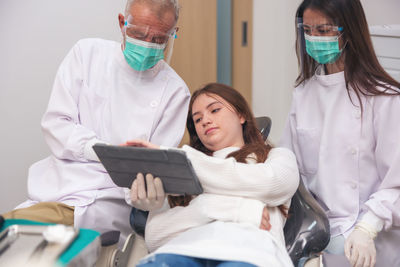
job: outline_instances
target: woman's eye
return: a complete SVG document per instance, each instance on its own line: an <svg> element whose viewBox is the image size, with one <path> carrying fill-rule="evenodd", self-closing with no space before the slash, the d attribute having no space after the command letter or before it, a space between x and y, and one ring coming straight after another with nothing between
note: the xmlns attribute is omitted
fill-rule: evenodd
<svg viewBox="0 0 400 267"><path fill-rule="evenodd" d="M303 27L303 29L304 33L310 35L312 31L310 27Z"/></svg>
<svg viewBox="0 0 400 267"><path fill-rule="evenodd" d="M321 34L326 34L330 33L330 30L324 29L318 29L318 32Z"/></svg>
<svg viewBox="0 0 400 267"><path fill-rule="evenodd" d="M198 118L193 121L196 123L196 124L200 122L201 120L201 118Z"/></svg>
<svg viewBox="0 0 400 267"><path fill-rule="evenodd" d="M220 109L221 108L216 108L212 110L211 113L215 113L219 111Z"/></svg>

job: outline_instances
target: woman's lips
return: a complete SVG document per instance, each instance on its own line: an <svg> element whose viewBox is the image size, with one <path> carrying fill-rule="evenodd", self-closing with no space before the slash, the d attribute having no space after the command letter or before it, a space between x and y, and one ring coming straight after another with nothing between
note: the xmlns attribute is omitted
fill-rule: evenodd
<svg viewBox="0 0 400 267"><path fill-rule="evenodd" d="M210 128L205 131L205 135L206 135L213 131L217 129L217 127L212 127L214 128Z"/></svg>

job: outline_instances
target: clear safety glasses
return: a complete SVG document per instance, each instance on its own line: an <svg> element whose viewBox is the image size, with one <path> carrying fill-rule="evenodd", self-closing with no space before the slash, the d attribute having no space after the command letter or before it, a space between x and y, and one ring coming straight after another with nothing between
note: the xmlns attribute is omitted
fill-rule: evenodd
<svg viewBox="0 0 400 267"><path fill-rule="evenodd" d="M170 37L174 37L175 35L176 30L175 28L171 30L171 31L167 33L163 32L155 31L150 28L150 26L141 26L128 23L128 21L125 21L125 31L126 35L132 38L143 41L158 44L166 44L168 41Z"/></svg>
<svg viewBox="0 0 400 267"><path fill-rule="evenodd" d="M312 36L310 35L323 36L333 36L338 35L342 30L343 32L343 27L338 26L329 24L325 24L309 25L302 23L298 23L297 26L300 30L303 30L303 33Z"/></svg>

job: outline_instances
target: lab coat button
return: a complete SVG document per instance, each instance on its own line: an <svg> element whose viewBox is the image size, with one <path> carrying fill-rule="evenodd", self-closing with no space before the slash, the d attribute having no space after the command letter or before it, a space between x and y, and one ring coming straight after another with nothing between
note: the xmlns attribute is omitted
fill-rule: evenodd
<svg viewBox="0 0 400 267"><path fill-rule="evenodd" d="M156 101L152 101L150 104L151 107L153 108L157 106L158 104L158 102Z"/></svg>
<svg viewBox="0 0 400 267"><path fill-rule="evenodd" d="M357 149L353 149L355 148L351 149L351 153L352 155L356 155L357 153Z"/></svg>
<svg viewBox="0 0 400 267"><path fill-rule="evenodd" d="M356 119L360 119L361 117L361 111L357 111L355 117Z"/></svg>
<svg viewBox="0 0 400 267"><path fill-rule="evenodd" d="M351 188L354 189L358 188L357 187L357 184L353 183L352 185L351 183Z"/></svg>

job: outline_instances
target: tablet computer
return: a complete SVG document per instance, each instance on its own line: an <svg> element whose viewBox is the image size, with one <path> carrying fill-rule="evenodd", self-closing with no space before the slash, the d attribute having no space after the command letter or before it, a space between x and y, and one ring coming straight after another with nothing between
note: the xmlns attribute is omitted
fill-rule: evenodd
<svg viewBox="0 0 400 267"><path fill-rule="evenodd" d="M92 147L115 184L121 187L126 187L130 188L138 172L145 174L150 173L155 177L159 177L162 181L165 193L184 195L196 195L201 194L203 190L191 164L184 151L171 149L152 149L140 147L107 145L105 144L96 144Z"/></svg>

